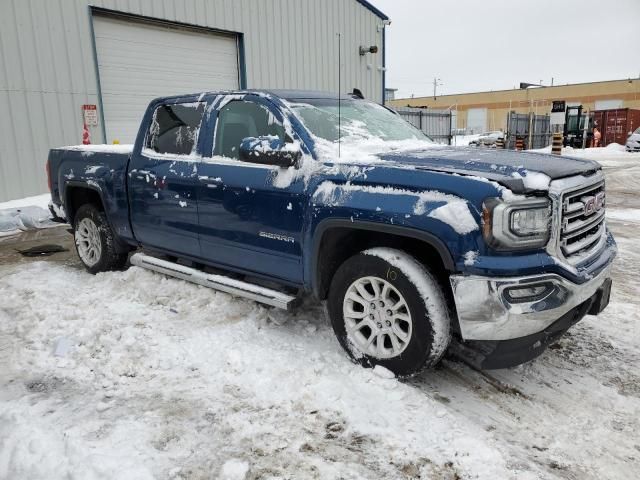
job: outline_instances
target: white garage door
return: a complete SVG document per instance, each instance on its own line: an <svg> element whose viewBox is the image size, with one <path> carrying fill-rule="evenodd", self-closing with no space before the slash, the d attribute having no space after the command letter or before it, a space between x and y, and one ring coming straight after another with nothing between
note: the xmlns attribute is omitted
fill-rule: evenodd
<svg viewBox="0 0 640 480"><path fill-rule="evenodd" d="M235 89L239 87L237 36L133 21L128 19L103 16L94 16L94 30L108 144L117 139L122 143L133 143L142 117L149 101L159 96L164 96L225 89Z"/></svg>
<svg viewBox="0 0 640 480"><path fill-rule="evenodd" d="M467 131L470 133L477 134L481 133L486 132L487 118L487 108L472 108L467 111Z"/></svg>

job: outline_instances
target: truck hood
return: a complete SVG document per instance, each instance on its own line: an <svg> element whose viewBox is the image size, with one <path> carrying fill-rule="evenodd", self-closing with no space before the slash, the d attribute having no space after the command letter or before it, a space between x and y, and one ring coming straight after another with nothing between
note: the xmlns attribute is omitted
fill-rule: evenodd
<svg viewBox="0 0 640 480"><path fill-rule="evenodd" d="M544 174L551 180L582 174L593 173L601 168L598 162L570 157L531 152L523 152L499 149L491 150L474 148L452 147L431 148L379 154L378 157L383 160L418 169L482 177L496 182L519 194L529 193L538 190L540 182L527 182L526 178L529 172L538 172Z"/></svg>

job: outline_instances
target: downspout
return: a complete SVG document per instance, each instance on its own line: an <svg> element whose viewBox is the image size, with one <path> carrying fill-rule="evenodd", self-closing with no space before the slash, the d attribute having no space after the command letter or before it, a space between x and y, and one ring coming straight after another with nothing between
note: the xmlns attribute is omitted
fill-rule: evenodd
<svg viewBox="0 0 640 480"><path fill-rule="evenodd" d="M96 43L94 25L94 20L93 9L90 5L88 8L89 22L89 29L91 40L91 45L94 62L94 67L96 79L97 95L101 127L101 131L103 138L103 143L107 143L107 137L104 111L104 107L98 61L97 47Z"/></svg>
<svg viewBox="0 0 640 480"><path fill-rule="evenodd" d="M386 43L386 36L385 34L386 30L386 26L383 21L382 28L382 105L385 105L386 101Z"/></svg>

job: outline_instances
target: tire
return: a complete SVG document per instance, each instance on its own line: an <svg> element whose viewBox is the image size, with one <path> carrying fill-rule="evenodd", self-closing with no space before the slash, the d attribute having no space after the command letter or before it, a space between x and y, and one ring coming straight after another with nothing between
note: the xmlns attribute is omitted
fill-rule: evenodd
<svg viewBox="0 0 640 480"><path fill-rule="evenodd" d="M441 287L427 268L405 252L389 248L372 248L350 258L339 267L330 286L327 309L335 333L341 345L354 361L366 367L381 365L400 377L410 376L437 364L448 347L451 337L449 311Z"/></svg>
<svg viewBox="0 0 640 480"><path fill-rule="evenodd" d="M87 270L93 274L100 272L123 269L128 257L128 252L122 253L117 247L117 240L106 218L105 213L92 204L84 204L78 210L74 219L74 238L77 252L80 259Z"/></svg>

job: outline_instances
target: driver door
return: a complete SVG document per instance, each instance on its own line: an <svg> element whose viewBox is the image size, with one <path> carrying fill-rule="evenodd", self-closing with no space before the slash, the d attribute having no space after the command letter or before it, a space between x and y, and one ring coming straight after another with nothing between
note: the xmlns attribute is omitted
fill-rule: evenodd
<svg viewBox="0 0 640 480"><path fill-rule="evenodd" d="M301 243L304 208L306 204L303 199L304 183L297 179L288 183L275 181L295 176L292 171L274 166L248 162L239 160L239 150L242 140L247 137L276 136L285 141L289 140L282 125L282 113L265 99L257 96L247 95L244 99L231 101L215 112L217 117L212 127L214 131L213 156L203 159L199 169L198 204L199 238L202 258L211 263L246 273L275 277L294 284L302 283L302 254Z"/></svg>

